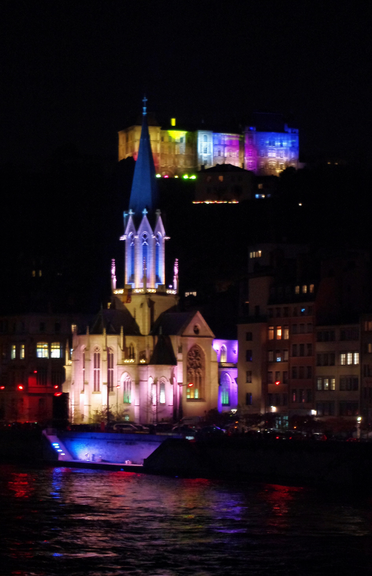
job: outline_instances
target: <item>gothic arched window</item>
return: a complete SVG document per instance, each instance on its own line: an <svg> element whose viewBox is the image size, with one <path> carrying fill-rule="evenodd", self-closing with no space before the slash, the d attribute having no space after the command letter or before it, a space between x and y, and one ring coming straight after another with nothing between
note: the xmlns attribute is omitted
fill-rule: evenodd
<svg viewBox="0 0 372 576"><path fill-rule="evenodd" d="M129 244L129 249L128 268L129 266L128 273L128 282L134 282L135 262L135 243L134 234L130 233L128 238Z"/></svg>
<svg viewBox="0 0 372 576"><path fill-rule="evenodd" d="M125 373L122 379L123 385L123 402L126 403L131 403L131 379L128 373Z"/></svg>
<svg viewBox="0 0 372 576"><path fill-rule="evenodd" d="M141 264L143 268L143 276L145 275L145 271L144 268L146 267L147 270L149 264L148 259L149 253L148 255L149 243L149 236L147 232L142 233L142 262ZM146 281L147 279L147 271L146 273Z"/></svg>
<svg viewBox="0 0 372 576"><path fill-rule="evenodd" d="M100 390L100 350L97 348L95 348L94 353L93 372L94 370L94 387L93 391L95 392L99 392Z"/></svg>
<svg viewBox="0 0 372 576"><path fill-rule="evenodd" d="M114 355L112 350L108 348L107 353L107 383L109 391L109 392L113 392L114 376Z"/></svg>
<svg viewBox="0 0 372 576"><path fill-rule="evenodd" d="M161 243L162 237L159 231L156 236L156 252L155 256L156 266L156 281L157 283L161 283Z"/></svg>
<svg viewBox="0 0 372 576"><path fill-rule="evenodd" d="M220 392L221 404L222 406L226 406L230 405L230 392L231 380L229 374L225 372L221 374L220 383Z"/></svg>
<svg viewBox="0 0 372 576"><path fill-rule="evenodd" d="M189 350L187 357L187 399L202 399L204 395L205 367L204 354L201 348L197 344Z"/></svg>
<svg viewBox="0 0 372 576"><path fill-rule="evenodd" d="M227 361L227 350L225 345L222 345L220 351L220 362L222 363L226 363Z"/></svg>

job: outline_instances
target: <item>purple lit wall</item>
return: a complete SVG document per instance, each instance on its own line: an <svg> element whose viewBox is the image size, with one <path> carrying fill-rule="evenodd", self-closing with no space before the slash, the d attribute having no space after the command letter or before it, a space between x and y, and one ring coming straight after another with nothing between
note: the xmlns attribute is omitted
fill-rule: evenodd
<svg viewBox="0 0 372 576"><path fill-rule="evenodd" d="M218 412L225 412L237 408L238 401L237 370L238 348L238 340L233 340L215 339L213 342L213 348L217 355L219 378L218 407Z"/></svg>

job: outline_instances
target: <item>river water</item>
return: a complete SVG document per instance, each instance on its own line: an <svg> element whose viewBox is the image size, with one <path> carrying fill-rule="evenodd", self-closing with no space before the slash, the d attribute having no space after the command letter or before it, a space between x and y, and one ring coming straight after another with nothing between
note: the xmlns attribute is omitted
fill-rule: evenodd
<svg viewBox="0 0 372 576"><path fill-rule="evenodd" d="M233 574L255 576L312 576L336 574L372 574L372 499L349 491L338 492L300 487L161 477L131 473L60 467L31 468L2 464L0 468L0 490L1 530L0 574L6 576L103 576L131 575L136 576L225 576Z"/></svg>

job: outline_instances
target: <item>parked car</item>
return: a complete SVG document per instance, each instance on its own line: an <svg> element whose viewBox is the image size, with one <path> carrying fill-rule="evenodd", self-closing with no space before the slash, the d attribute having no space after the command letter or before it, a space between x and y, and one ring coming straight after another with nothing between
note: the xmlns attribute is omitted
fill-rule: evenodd
<svg viewBox="0 0 372 576"><path fill-rule="evenodd" d="M134 425L138 432L145 433L147 434L150 433L150 430L148 426L145 426L141 424L136 424Z"/></svg>
<svg viewBox="0 0 372 576"><path fill-rule="evenodd" d="M135 433L138 431L135 425L126 422L124 423L118 423L114 424L112 428L114 432L131 433Z"/></svg>

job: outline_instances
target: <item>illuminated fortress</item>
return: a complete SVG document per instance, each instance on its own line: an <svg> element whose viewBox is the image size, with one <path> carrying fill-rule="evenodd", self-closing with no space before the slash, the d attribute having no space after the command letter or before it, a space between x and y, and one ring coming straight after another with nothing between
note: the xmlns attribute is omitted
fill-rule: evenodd
<svg viewBox="0 0 372 576"><path fill-rule="evenodd" d="M203 129L191 131L177 129L175 117L171 119L170 128L164 129L154 121L148 124L155 169L158 177L191 177L203 167L208 168L221 164L228 164L249 170L258 175L277 175L289 166L299 168L299 132L297 128L292 128L282 122L277 122L278 115L265 115L269 120L266 125L248 126L243 129L241 133L219 132ZM119 161L129 157L137 158L141 132L141 124L139 123L128 127L118 133L119 140L118 153ZM270 127L270 117L275 117L276 122L272 122Z"/></svg>

